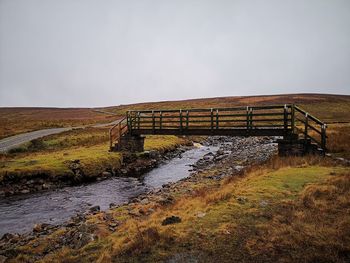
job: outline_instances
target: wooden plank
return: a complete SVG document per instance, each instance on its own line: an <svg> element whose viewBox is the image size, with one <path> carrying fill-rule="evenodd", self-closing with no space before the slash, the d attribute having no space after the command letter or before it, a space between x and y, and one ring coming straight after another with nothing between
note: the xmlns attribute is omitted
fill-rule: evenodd
<svg viewBox="0 0 350 263"><path fill-rule="evenodd" d="M178 129L164 129L160 130L158 129L153 131L151 130L144 130L142 129L134 131L135 136L136 135L158 134L163 135L211 135L234 136L245 136L247 131L246 129L218 129L214 129L213 131L209 129L184 129L182 132ZM283 136L285 132L284 129L252 129L250 132L250 136Z"/></svg>

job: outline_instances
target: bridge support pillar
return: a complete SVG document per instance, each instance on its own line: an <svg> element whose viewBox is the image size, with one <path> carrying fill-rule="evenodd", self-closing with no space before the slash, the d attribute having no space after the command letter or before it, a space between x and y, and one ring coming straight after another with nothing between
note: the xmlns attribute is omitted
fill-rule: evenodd
<svg viewBox="0 0 350 263"><path fill-rule="evenodd" d="M306 154L307 152L307 150L304 142L300 140L296 139L285 138L283 139L277 140L278 144L278 155L281 156L301 156Z"/></svg>
<svg viewBox="0 0 350 263"><path fill-rule="evenodd" d="M131 152L143 152L144 150L144 141L145 137L144 136L134 135L126 135L121 137L119 142L116 146L116 150L118 151Z"/></svg>
<svg viewBox="0 0 350 263"><path fill-rule="evenodd" d="M278 152L279 156L302 156L308 154L322 154L318 150L316 145L311 144L310 140L291 138L285 138L283 139L277 140L278 144Z"/></svg>

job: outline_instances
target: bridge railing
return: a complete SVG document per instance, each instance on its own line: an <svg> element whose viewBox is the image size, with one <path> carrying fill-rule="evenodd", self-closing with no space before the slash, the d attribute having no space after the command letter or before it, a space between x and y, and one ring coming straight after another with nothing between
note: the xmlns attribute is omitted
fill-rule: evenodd
<svg viewBox="0 0 350 263"><path fill-rule="evenodd" d="M294 134L302 135L306 142L310 140L326 152L326 124L299 107L295 105L286 104L284 105L262 106L249 106L243 107L199 109L158 110L128 111L126 116L110 129L110 147L112 148L114 143L118 143L121 137L127 133L136 135L145 134L204 135L220 135L243 136L247 135L258 136L286 136Z"/></svg>
<svg viewBox="0 0 350 263"><path fill-rule="evenodd" d="M128 132L128 119L126 115L125 117L119 120L115 125L110 128L109 133L110 149L112 149L114 143L118 143L121 137Z"/></svg>
<svg viewBox="0 0 350 263"><path fill-rule="evenodd" d="M156 110L130 111L127 113L128 121L128 126L131 133L134 130L164 130L173 129L180 130L203 129L207 130L224 129L240 129L248 131L252 129L282 129L288 132L294 130L292 115L292 105L276 105L272 106L254 106L227 108L193 109L167 110Z"/></svg>
<svg viewBox="0 0 350 263"><path fill-rule="evenodd" d="M297 106L294 106L295 129L294 132L302 135L304 139L308 139L315 143L322 149L326 152L326 141L327 137L326 132L327 125L323 122L317 118L313 116L304 110Z"/></svg>

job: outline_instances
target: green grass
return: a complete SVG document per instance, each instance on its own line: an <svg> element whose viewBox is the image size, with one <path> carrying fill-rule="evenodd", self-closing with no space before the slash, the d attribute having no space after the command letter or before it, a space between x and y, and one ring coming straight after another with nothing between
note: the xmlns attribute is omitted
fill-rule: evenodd
<svg viewBox="0 0 350 263"><path fill-rule="evenodd" d="M43 173L54 176L60 176L70 174L69 163L75 160L80 160L81 167L85 175L90 176L96 176L107 169L119 168L122 160L121 154L117 152L109 152L109 144L106 142L84 147L80 146L82 140L89 140L92 144L92 139L95 135L97 138L94 143L98 142L103 136L99 137L100 132L97 132L97 135L91 134L84 131L83 135L69 133L69 136L63 135L55 136L48 139L44 139L43 143L54 145L52 149L41 149L36 152L26 152L15 155L4 156L0 161L0 181L6 173L20 177L26 176L29 177L41 173ZM173 136L150 136L145 139L145 150L158 150L162 151L174 148L180 144L184 144L186 140ZM66 143L63 148L61 142ZM75 144L77 137L79 142Z"/></svg>

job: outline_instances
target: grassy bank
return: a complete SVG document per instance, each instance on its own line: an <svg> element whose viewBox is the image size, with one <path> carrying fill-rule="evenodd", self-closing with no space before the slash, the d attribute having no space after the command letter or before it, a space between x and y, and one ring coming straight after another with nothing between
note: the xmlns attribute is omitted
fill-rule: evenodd
<svg viewBox="0 0 350 263"><path fill-rule="evenodd" d="M39 237L29 244L18 248L15 262L30 261L37 255L44 256L43 262L158 262L171 259L181 262L195 260L203 262L346 262L350 257L349 223L350 219L350 175L348 167L339 166L330 161L311 158L275 158L264 166L254 167L239 176L230 177L219 182L208 181L204 184L194 182L181 185L181 190L196 189L185 195L174 194L176 200L170 204L162 205L156 202L119 207L107 213L99 213L89 218L86 223L94 228L95 240L80 248L64 246L58 249L48 250L61 240L66 230L60 229L48 237ZM163 226L163 220L170 216L178 216L182 222ZM115 232L107 228L111 219L119 222ZM154 212L149 214L140 212L139 217L129 211L131 207L134 211L146 211L151 208ZM215 171L211 170L201 173L203 180ZM51 251L45 257L42 251ZM40 244L33 247L34 243Z"/></svg>
<svg viewBox="0 0 350 263"><path fill-rule="evenodd" d="M19 178L35 176L39 174L46 174L52 177L57 177L71 174L70 164L74 161L79 160L80 167L86 176L96 176L107 169L116 169L120 167L122 160L122 154L115 152L109 152L108 129L81 129L79 130L71 131L56 135L49 136L42 139L35 140L14 150L9 154L2 155L0 161L0 182L5 175ZM148 136L145 141L145 150L157 150L161 151L170 150L185 142L185 140L174 136Z"/></svg>

